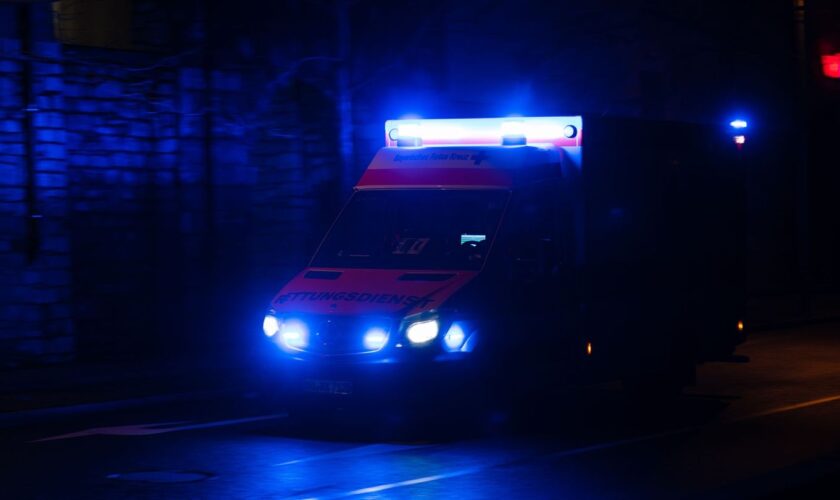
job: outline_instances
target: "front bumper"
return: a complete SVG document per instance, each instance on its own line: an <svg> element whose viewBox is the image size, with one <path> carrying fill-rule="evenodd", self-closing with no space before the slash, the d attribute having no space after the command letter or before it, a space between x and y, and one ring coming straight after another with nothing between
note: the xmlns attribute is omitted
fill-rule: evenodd
<svg viewBox="0 0 840 500"><path fill-rule="evenodd" d="M280 364L279 382L282 386L282 391L290 403L332 403L344 406L357 405L368 408L379 406L400 407L421 407L446 401L469 399L483 395L485 387L481 386L480 368L474 359L461 358L444 362L428 360L357 363L330 359L306 360L286 358Z"/></svg>

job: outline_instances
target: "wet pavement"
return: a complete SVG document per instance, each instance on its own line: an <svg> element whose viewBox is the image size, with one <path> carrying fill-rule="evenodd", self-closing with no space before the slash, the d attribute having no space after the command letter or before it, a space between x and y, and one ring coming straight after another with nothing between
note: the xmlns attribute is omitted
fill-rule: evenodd
<svg viewBox="0 0 840 500"><path fill-rule="evenodd" d="M437 438L402 437L405 424L380 415L350 418L338 412L310 425L288 416L282 401L270 401L258 393L233 393L189 400L174 399L92 413L59 415L39 421L20 420L0 429L2 498L211 498L381 498L413 496L440 498L535 497L540 498L733 498L802 495L838 498L840 489L840 324L825 324L761 333L739 348L740 362L702 364L696 385L675 401L638 401L610 384L570 394L548 411L536 406L530 416L471 425L457 419Z"/></svg>

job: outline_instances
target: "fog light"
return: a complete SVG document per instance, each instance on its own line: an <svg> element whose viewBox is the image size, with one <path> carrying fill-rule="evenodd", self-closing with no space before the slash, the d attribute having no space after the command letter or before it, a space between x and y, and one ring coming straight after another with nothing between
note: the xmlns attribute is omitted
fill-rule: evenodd
<svg viewBox="0 0 840 500"><path fill-rule="evenodd" d="M439 325L437 320L427 320L425 321L419 321L411 324L406 331L406 336L411 343L415 345L420 345L428 343L438 336Z"/></svg>
<svg viewBox="0 0 840 500"><path fill-rule="evenodd" d="M387 332L380 328L371 328L364 334L363 343L366 350L373 351L377 351L381 349L386 345L388 338Z"/></svg>
<svg viewBox="0 0 840 500"><path fill-rule="evenodd" d="M263 323L263 330L264 334L268 337L273 337L280 329L279 321L275 316L269 315L265 315Z"/></svg>

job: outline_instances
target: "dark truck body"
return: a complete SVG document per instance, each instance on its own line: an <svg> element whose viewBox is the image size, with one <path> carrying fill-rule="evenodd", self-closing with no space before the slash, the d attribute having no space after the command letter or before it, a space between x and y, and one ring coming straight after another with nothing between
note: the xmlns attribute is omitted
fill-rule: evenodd
<svg viewBox="0 0 840 500"><path fill-rule="evenodd" d="M571 178L564 188L570 198L579 193L574 202L574 269L578 307L583 336L593 344L592 360L603 374L623 376L666 373L673 369L686 373L673 364L685 357L699 360L726 355L744 338L737 325L743 318L745 298L744 247L744 189L737 149L725 131L703 126L622 119L586 117L581 173Z"/></svg>
<svg viewBox="0 0 840 500"><path fill-rule="evenodd" d="M743 340L744 279L743 182L737 151L726 131L693 125L578 116L576 140L541 146L459 145L385 148L377 155L313 262L275 297L268 316L299 319L308 325L308 344L302 349L283 347L279 332L285 380L293 392L389 401L383 394L400 394L415 401L456 388L470 392L544 393L545 388L612 379L680 387L692 382L696 361L727 355ZM334 241L359 203L376 196L417 197L417 211L435 211L421 202L429 192L482 192L489 189L505 193L497 232L489 231L478 264L416 268L402 260L383 269L338 258ZM418 347L407 341L406 330L414 319L436 318L442 333L431 342ZM339 353L332 345L361 345L362 335L374 317L388 340L380 349L347 348ZM456 323L475 331L475 346L450 353L443 343ZM388 214L369 224L388 226ZM463 244L465 228L453 228Z"/></svg>

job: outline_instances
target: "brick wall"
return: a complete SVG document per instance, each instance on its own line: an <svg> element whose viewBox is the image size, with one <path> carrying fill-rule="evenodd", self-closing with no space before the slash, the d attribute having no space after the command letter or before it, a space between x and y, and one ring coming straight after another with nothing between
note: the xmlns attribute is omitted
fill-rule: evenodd
<svg viewBox="0 0 840 500"><path fill-rule="evenodd" d="M170 71L137 72L116 66L65 62L65 77L63 83L64 105L71 222L75 317L79 331L79 348L82 353L141 350L149 346L159 333L153 313L159 261L156 247L161 239L176 231L180 214L174 190L179 174L177 151L176 72Z"/></svg>
<svg viewBox="0 0 840 500"><path fill-rule="evenodd" d="M154 51L85 48L54 44L49 2L0 2L0 365L78 357L177 351L211 340L236 344L259 328L260 309L288 274L302 265L336 212L342 198L336 110L337 11L321 2L272 2L255 9L213 0L206 2L158 2L164 14L147 31L162 36ZM709 15L711 39L694 34L675 45L669 32L645 29L661 21L650 16L627 23L623 38L604 28L598 9L558 9L555 18L496 7L477 20L470 5L431 4L354 6L350 57L355 165L347 177L356 178L382 140L381 122L408 112L440 117L581 112L645 114L692 120L720 120L737 101L752 106L757 123L787 123L790 91L785 85L789 59L768 67L761 61L784 52L787 42L772 29L743 47L751 49L733 58L731 33L745 33L737 11L718 27L719 16ZM749 174L750 278L754 293L790 290L796 279L794 161L779 156ZM22 57L21 30L30 32L32 57ZM542 29L534 39L534 26L564 26L581 32L571 38L562 30ZM403 22L414 15L431 20L412 27ZM667 101L655 102L664 75L669 75L662 97ZM711 62L715 42L726 57ZM732 91L749 87L751 100ZM611 9L612 17L622 18L626 9ZM700 42L712 44L704 51L692 50ZM718 78L736 69L739 78ZM746 16L753 23L763 22L763 16ZM31 23L21 22L28 9Z"/></svg>
<svg viewBox="0 0 840 500"><path fill-rule="evenodd" d="M58 64L39 61L38 57L53 58L61 49L54 43L37 43L31 48L32 59L22 57L20 41L4 38L0 43L0 363L5 365L35 361L56 361L68 359L74 351L75 333L72 318L70 236L68 221L68 168L61 87L64 69ZM31 149L31 162L26 160Z"/></svg>
<svg viewBox="0 0 840 500"><path fill-rule="evenodd" d="M94 61L81 50L40 42L32 58L23 57L18 39L0 39L0 317L0 362L4 365L48 362L74 358L129 357L184 351L198 344L231 343L254 327L250 323L291 268L301 264L336 211L337 204L317 200L338 200L339 161L334 106L319 85L294 81L268 92L249 92L267 79L261 68L206 69L188 60L160 66ZM30 68L30 88L34 105L25 111L25 64ZM27 177L27 140L32 140L33 183ZM36 202L31 211L27 204L27 191ZM32 126L27 134L25 113L30 113Z"/></svg>

